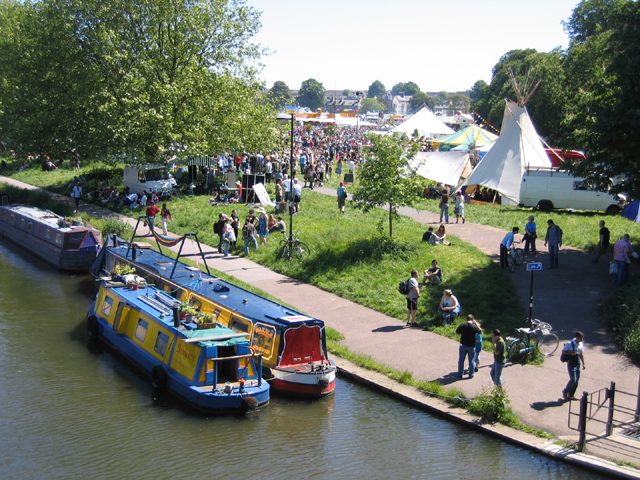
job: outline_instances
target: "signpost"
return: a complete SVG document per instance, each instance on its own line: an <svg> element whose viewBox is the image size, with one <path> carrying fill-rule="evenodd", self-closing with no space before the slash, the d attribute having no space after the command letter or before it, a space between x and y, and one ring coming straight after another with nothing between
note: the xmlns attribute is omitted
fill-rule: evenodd
<svg viewBox="0 0 640 480"><path fill-rule="evenodd" d="M542 271L542 262L533 262L531 263L527 263L526 270L531 272L530 296L529 313L529 327L532 328L533 308L533 299L534 277L534 271Z"/></svg>

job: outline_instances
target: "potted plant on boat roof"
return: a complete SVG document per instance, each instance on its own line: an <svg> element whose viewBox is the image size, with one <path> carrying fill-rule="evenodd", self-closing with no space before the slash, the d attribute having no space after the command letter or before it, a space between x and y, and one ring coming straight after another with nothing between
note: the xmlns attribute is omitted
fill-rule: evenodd
<svg viewBox="0 0 640 480"><path fill-rule="evenodd" d="M197 309L184 302L181 302L180 307L180 318L183 320L192 321L193 319L197 314Z"/></svg>
<svg viewBox="0 0 640 480"><path fill-rule="evenodd" d="M136 271L134 267L128 264L121 263L116 265L115 264L115 269L118 275L122 276L130 274L134 274Z"/></svg>
<svg viewBox="0 0 640 480"><path fill-rule="evenodd" d="M204 314L198 318L197 327L199 329L216 328L217 324L217 315L213 314Z"/></svg>

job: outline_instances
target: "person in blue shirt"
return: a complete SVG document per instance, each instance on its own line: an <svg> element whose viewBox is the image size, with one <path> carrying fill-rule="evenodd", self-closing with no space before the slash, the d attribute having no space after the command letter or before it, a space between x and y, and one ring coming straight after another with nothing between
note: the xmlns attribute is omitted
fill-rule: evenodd
<svg viewBox="0 0 640 480"><path fill-rule="evenodd" d="M534 255L536 252L536 244L535 244L537 236L536 229L536 224L534 220L534 216L532 215L528 217L528 222L525 226L525 234L523 238L525 243L524 248L524 253L528 253L531 246L531 251Z"/></svg>
<svg viewBox="0 0 640 480"><path fill-rule="evenodd" d="M519 233L519 227L513 227L512 232L507 233L502 241L500 245L500 261L502 269L508 268L507 256L509 251L513 245L515 238L515 234Z"/></svg>

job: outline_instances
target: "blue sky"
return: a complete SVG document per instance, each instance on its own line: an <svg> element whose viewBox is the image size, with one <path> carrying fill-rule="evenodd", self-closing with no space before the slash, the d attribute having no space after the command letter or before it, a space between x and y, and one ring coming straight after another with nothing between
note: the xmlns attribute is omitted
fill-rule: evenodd
<svg viewBox="0 0 640 480"><path fill-rule="evenodd" d="M253 41L269 49L270 54L262 59L264 67L260 76L270 88L276 80L283 80L291 89L298 89L303 80L314 78L328 89L366 90L373 81L380 80L388 90L398 82L414 81L424 91L465 91L480 79L490 82L492 69L502 55L511 50L529 48L547 52L557 47L567 48L568 39L560 22L569 18L578 0L539 0L535 1L513 0L325 0L247 0L247 4L262 12L262 28Z"/></svg>

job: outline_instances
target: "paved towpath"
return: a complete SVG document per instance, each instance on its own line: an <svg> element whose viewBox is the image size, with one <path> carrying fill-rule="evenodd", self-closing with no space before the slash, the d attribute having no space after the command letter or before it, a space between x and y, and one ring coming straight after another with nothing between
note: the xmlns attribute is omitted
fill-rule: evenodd
<svg viewBox="0 0 640 480"><path fill-rule="evenodd" d="M215 250L203 246L210 267L230 275L262 290L310 315L323 319L326 324L345 335L344 345L352 351L369 357L396 370L410 372L417 379L439 382L460 388L469 398L492 386L489 374L491 354L483 351L481 369L474 379L457 379L458 342L418 329L406 328L402 321L384 315L317 288L276 273L247 259L233 256L225 258ZM605 262L594 266L588 253L568 247L561 247L558 270L546 269L548 256L545 252L535 258L546 266L535 276L535 317L552 324L562 343L571 339L576 328L586 332L586 369L582 373L578 394L585 390L591 392L608 386L614 380L618 389L633 393L638 391L639 369L620 353L599 321L600 302L611 288ZM561 401L561 392L568 379L566 368L555 355L547 359L542 366L506 366L503 373L506 388L513 410L526 424L567 438L577 438L577 432L566 427L569 404ZM499 245L505 231L468 222L448 225L448 233L470 243L497 260ZM521 304L528 305L530 275L522 265L513 274L504 271L515 283ZM403 208L400 212L426 224L439 224L438 215ZM96 217L120 217L113 212L82 202L80 209ZM603 456L625 458L640 463L635 449L628 455L615 446L610 450L597 453ZM0 177L0 181L25 188L34 188L10 178ZM454 248L436 247L439 255L456 255ZM320 189L321 193L336 195L334 190ZM544 225L544 215L538 215L538 225ZM625 401L631 408L635 408L635 401ZM591 429L597 431L604 430L596 424ZM71 202L70 198L58 196L61 200ZM526 308L523 312L523 321L527 314ZM121 217L134 224L132 219ZM416 265L419 270L427 267Z"/></svg>

